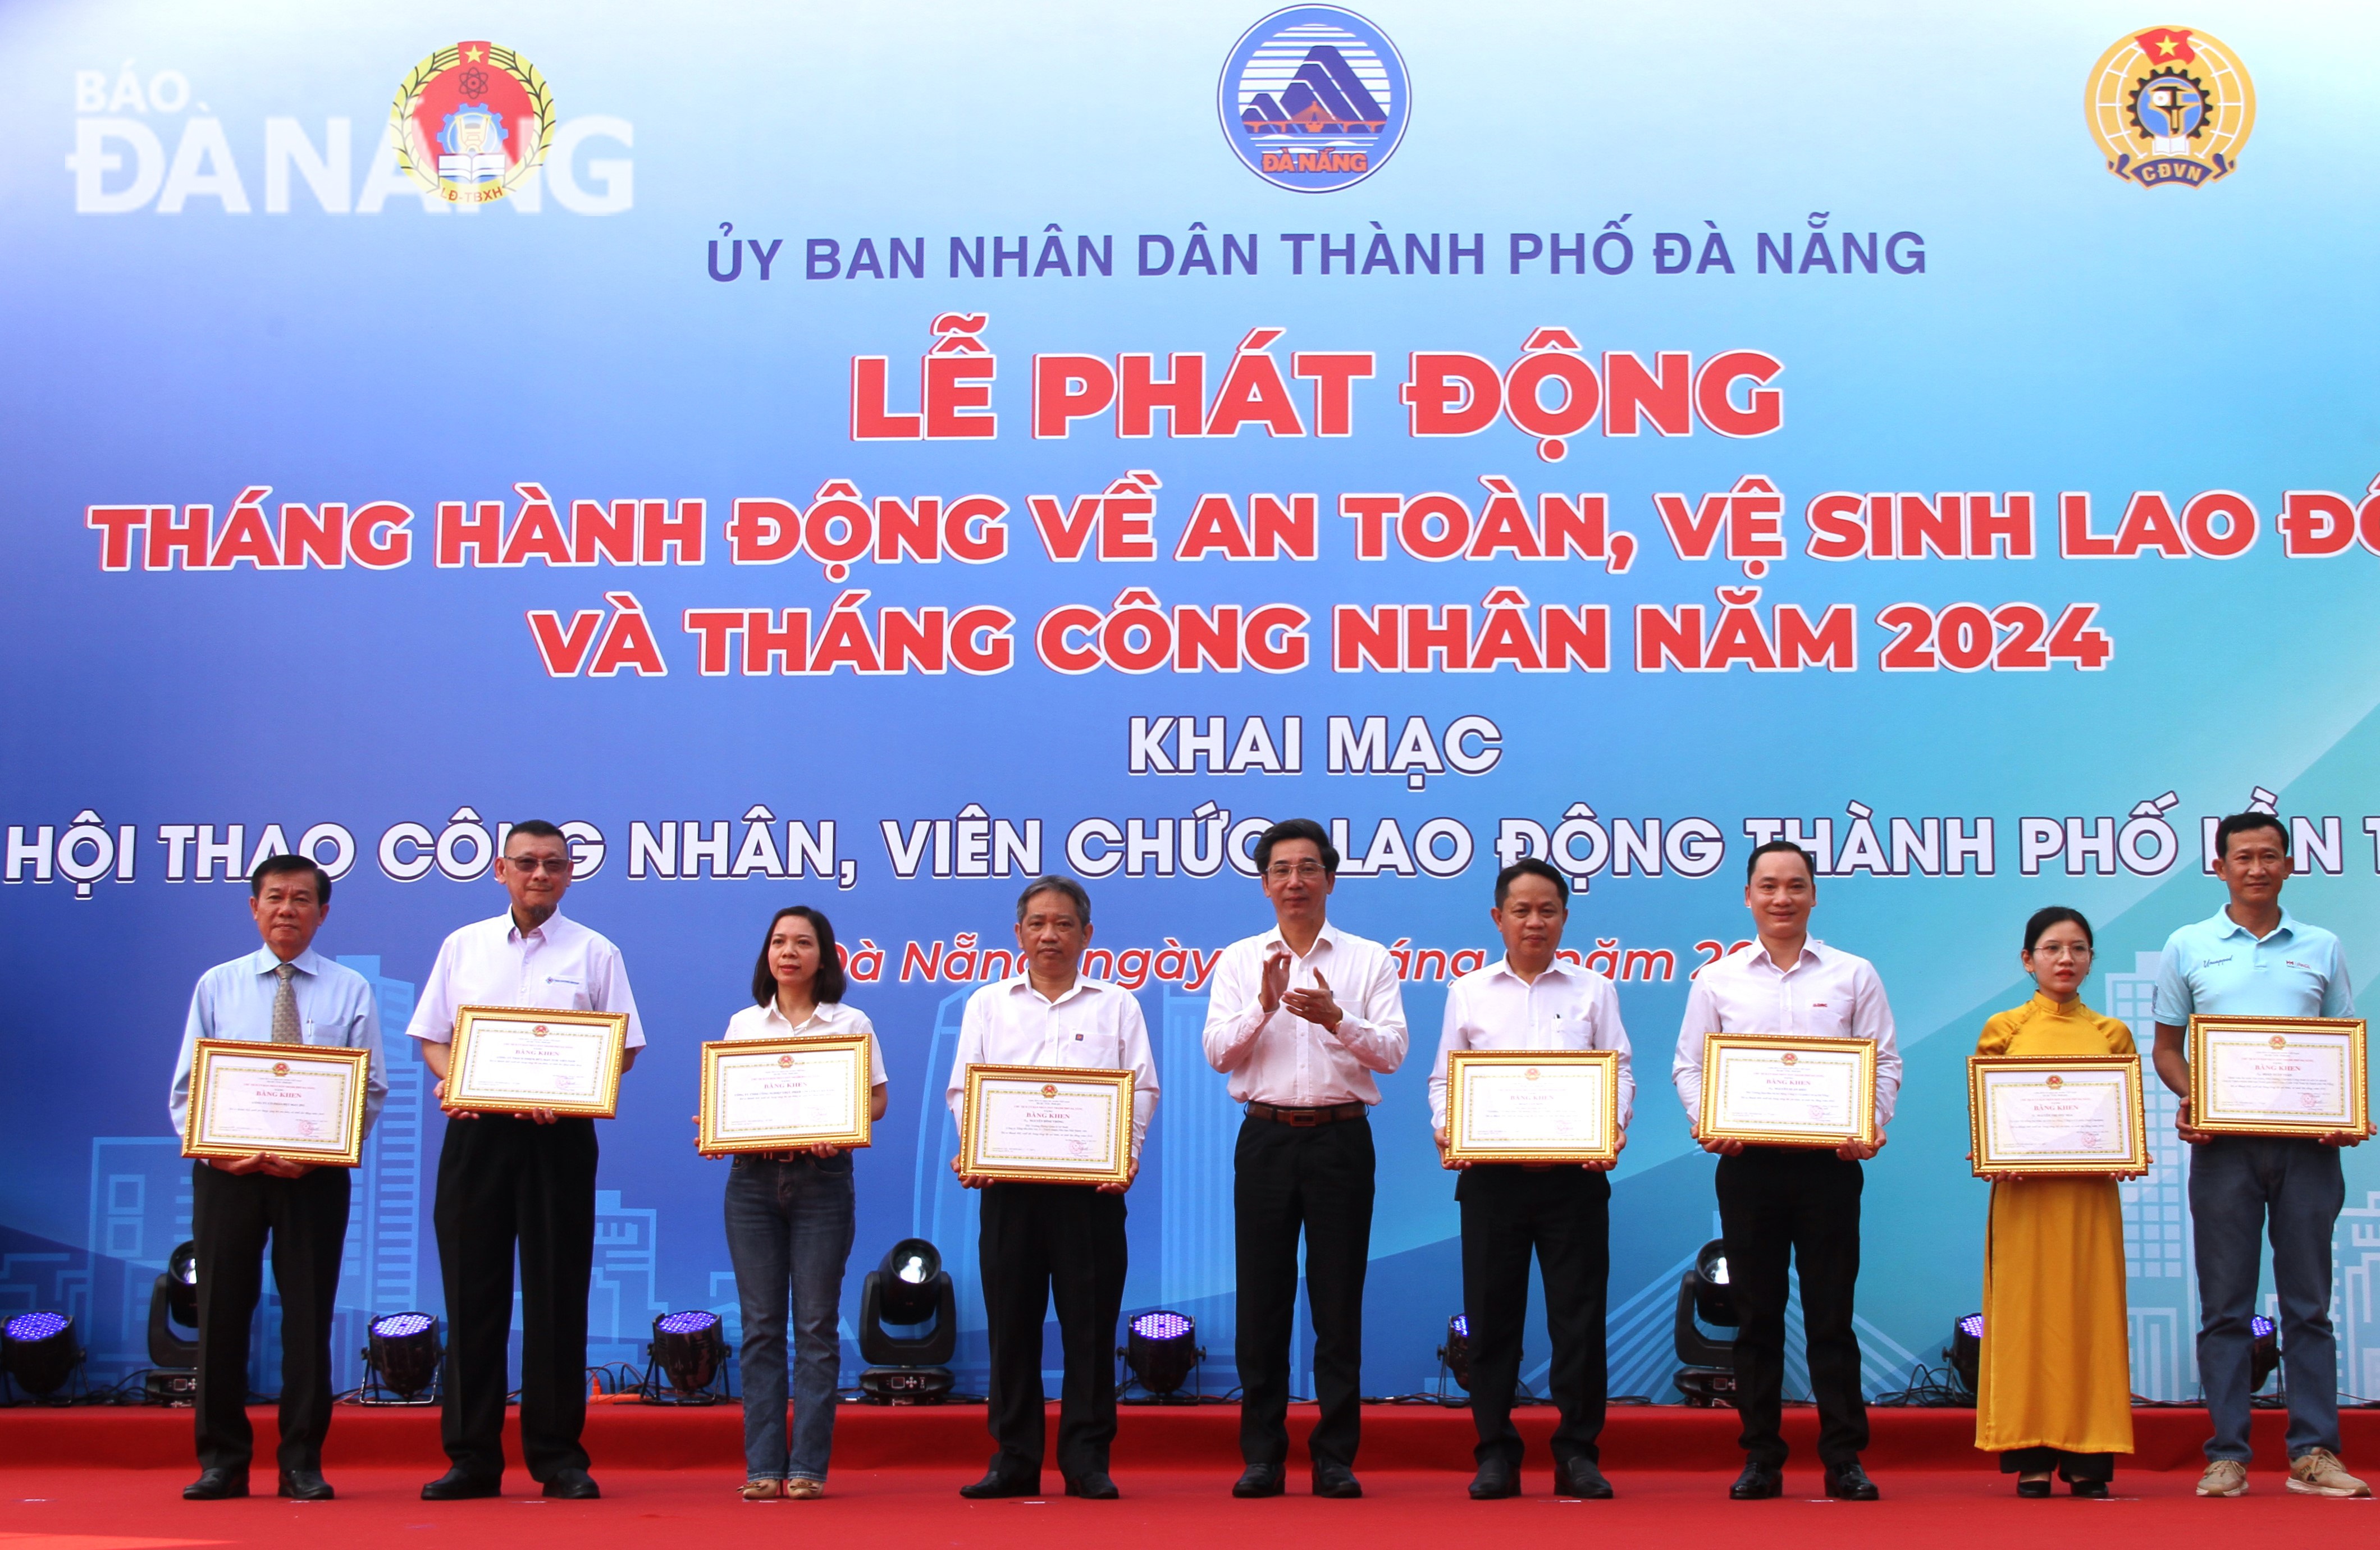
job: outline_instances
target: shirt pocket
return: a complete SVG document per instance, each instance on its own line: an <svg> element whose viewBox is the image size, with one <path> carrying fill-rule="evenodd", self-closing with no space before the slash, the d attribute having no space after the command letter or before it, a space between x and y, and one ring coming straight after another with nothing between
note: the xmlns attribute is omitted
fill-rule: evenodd
<svg viewBox="0 0 2380 1550"><path fill-rule="evenodd" d="M1062 1063L1081 1068L1100 1069L1119 1069L1123 1064L1120 1035L1110 1032L1086 1030L1078 1035L1071 1035L1062 1041L1060 1054Z"/></svg>
<svg viewBox="0 0 2380 1550"><path fill-rule="evenodd" d="M1848 1038L1855 1036L1852 1030L1853 1004L1848 997L1828 997L1822 999L1806 1002L1802 1010L1803 1030L1808 1036L1825 1038Z"/></svg>

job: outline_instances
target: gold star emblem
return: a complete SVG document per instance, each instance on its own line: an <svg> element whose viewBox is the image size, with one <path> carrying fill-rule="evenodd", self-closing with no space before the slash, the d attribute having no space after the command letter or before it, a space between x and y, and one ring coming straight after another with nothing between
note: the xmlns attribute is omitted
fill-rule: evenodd
<svg viewBox="0 0 2380 1550"><path fill-rule="evenodd" d="M480 62L482 56L482 51L476 47L465 49L465 58L472 63ZM2167 47L2170 53L2169 43Z"/></svg>

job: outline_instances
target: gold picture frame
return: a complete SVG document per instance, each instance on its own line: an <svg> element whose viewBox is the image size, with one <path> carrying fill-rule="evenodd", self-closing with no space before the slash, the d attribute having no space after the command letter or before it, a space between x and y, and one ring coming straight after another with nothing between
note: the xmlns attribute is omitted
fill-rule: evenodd
<svg viewBox="0 0 2380 1550"><path fill-rule="evenodd" d="M1874 1145L1876 1139L1875 1100L1876 1041L1713 1032L1706 1035L1697 1137L1706 1140L1733 1140L1751 1144L1831 1149L1849 1144ZM1788 1068L1811 1056L1821 1058L1811 1071L1840 1071L1844 1057L1852 1061L1851 1126L1841 1129L1815 1130L1775 1123L1731 1122L1720 1118L1740 1094L1727 1085L1740 1070L1748 1078L1756 1072L1763 1054L1779 1055Z"/></svg>
<svg viewBox="0 0 2380 1550"><path fill-rule="evenodd" d="M201 1039L194 1047L181 1154L188 1157L230 1159L267 1153L313 1166L354 1168L360 1166L370 1070L370 1050L345 1047ZM330 1081L340 1084L322 1107L336 1127L330 1136L312 1137L294 1132L296 1126L311 1120L292 1120L293 1134L271 1136L253 1126L235 1140L216 1139L216 1128L230 1123L237 1088L249 1088L257 1075L283 1081Z"/></svg>
<svg viewBox="0 0 2380 1550"><path fill-rule="evenodd" d="M2317 1136L2337 1132L2369 1133L2371 1128L2365 1020L2201 1014L2192 1016L2187 1035L2191 1122L2194 1128L2215 1133ZM2293 1038L2304 1046L2337 1043L2347 1112L2307 1120L2291 1119L2287 1113L2243 1104L2216 1102L2216 1084L2222 1079L2235 1036L2244 1035L2275 1049L2286 1049Z"/></svg>
<svg viewBox="0 0 2380 1550"><path fill-rule="evenodd" d="M962 1101L960 1172L996 1181L1097 1184L1127 1182L1133 1176L1134 1073L1128 1070L977 1064L965 1068ZM1088 1121L1080 1139L1087 1153L1095 1133L1104 1155L1079 1166L1050 1155L1062 1144L1017 1145L1019 1121L1031 1122L1038 1116L1013 1111L1038 1099L1047 1106L1038 1117L1050 1132ZM1089 1099L1093 1113L1066 1112L1082 1107Z"/></svg>
<svg viewBox="0 0 2380 1550"><path fill-rule="evenodd" d="M1968 1062L1972 1165L1974 1175L2068 1176L2104 1176L2145 1172L2153 1161L2147 1147L2143 1063L2139 1056L2138 1055L1972 1056ZM2062 1159L2004 1151L2005 1135L1993 1123L1995 1089L2007 1086L2013 1096L2028 1087L2050 1090L2038 1096L2052 1096L2082 1074L2110 1072L2123 1075L2124 1116L2118 1121L2125 1146L2122 1155L2080 1154ZM2039 1077L2038 1083L1996 1083L1994 1077Z"/></svg>
<svg viewBox="0 0 2380 1550"><path fill-rule="evenodd" d="M783 1152L826 1144L850 1150L871 1145L871 1036L866 1034L709 1041L702 1045L697 1151L711 1157L755 1152ZM722 1070L734 1076L738 1066L754 1062L786 1072L816 1057L844 1057L850 1085L850 1124L840 1129L761 1131L724 1123L722 1092L736 1084L722 1080Z"/></svg>
<svg viewBox="0 0 2380 1550"><path fill-rule="evenodd" d="M497 1005L466 1005L457 1009L443 1104L449 1109L506 1115L543 1108L558 1115L607 1119L616 1114L628 1013ZM565 1032L582 1038L591 1034L599 1041L589 1052L597 1063L591 1074L591 1096L584 1098L560 1097L516 1084L508 1086L501 1081L500 1060L503 1044L526 1030L535 1038Z"/></svg>
<svg viewBox="0 0 2380 1550"><path fill-rule="evenodd" d="M1449 1159L1475 1163L1572 1164L1616 1161L1619 1154L1619 1053L1615 1050L1457 1050L1449 1052L1446 1099ZM1488 1143L1471 1138L1468 1132L1475 1104L1474 1082L1518 1074L1524 1083L1539 1082L1548 1071L1597 1070L1601 1072L1601 1143L1587 1144L1563 1144L1548 1137L1519 1144Z"/></svg>

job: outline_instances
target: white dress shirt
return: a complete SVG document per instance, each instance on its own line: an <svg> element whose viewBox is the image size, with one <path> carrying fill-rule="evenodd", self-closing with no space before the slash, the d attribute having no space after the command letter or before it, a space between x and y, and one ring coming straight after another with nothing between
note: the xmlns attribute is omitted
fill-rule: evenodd
<svg viewBox="0 0 2380 1550"><path fill-rule="evenodd" d="M1691 1121L1699 1119L1705 1035L1716 1032L1817 1038L1866 1038L1876 1043L1875 1120L1880 1129L1891 1120L1902 1070L1891 1011L1880 979L1869 961L1807 938L1799 959L1788 969L1779 970L1757 939L1699 971L1690 991L1673 1062L1673 1082Z"/></svg>
<svg viewBox="0 0 2380 1550"><path fill-rule="evenodd" d="M1356 1101L1377 1106L1380 1098L1373 1073L1393 1073L1404 1060L1409 1040L1395 963L1380 944L1324 924L1306 956L1292 955L1288 989L1317 989L1318 975L1344 1015L1335 1035L1280 1006L1268 1016L1260 999L1264 963L1274 953L1291 951L1279 929L1241 939L1224 950L1214 971L1203 1038L1205 1055L1213 1068L1230 1074L1230 1097L1287 1108L1328 1107Z"/></svg>
<svg viewBox="0 0 2380 1550"><path fill-rule="evenodd" d="M608 938L556 913L529 933L519 932L508 910L504 914L460 927L443 941L407 1028L408 1035L427 1042L452 1043L456 1009L466 1005L492 1005L627 1013L625 1047L641 1047L646 1042L620 952Z"/></svg>
<svg viewBox="0 0 2380 1550"><path fill-rule="evenodd" d="M196 1043L200 1039L272 1042L272 1008L280 984L273 971L281 961L270 949L260 946L254 952L208 970L195 986L169 1096L169 1110L176 1134L185 1130ZM303 1044L369 1050L364 1132L368 1135L382 1107L389 1087L375 997L369 981L355 971L321 956L310 949L290 961L297 971L291 981Z"/></svg>
<svg viewBox="0 0 2380 1550"><path fill-rule="evenodd" d="M945 1096L954 1120L963 1119L966 1069L971 1065L1019 1065L1132 1071L1134 1077L1134 1157L1137 1157L1159 1096L1159 1083L1145 1023L1136 998L1112 983L1082 977L1054 1000L1046 998L1022 975L981 987L969 996Z"/></svg>
<svg viewBox="0 0 2380 1550"><path fill-rule="evenodd" d="M722 1037L727 1040L867 1035L869 1040L870 1086L885 1085L887 1081L880 1040L875 1037L871 1022L864 1012L843 1003L820 1003L799 1025L790 1022L773 999L742 1009L731 1016Z"/></svg>
<svg viewBox="0 0 2380 1550"><path fill-rule="evenodd" d="M1433 1131L1445 1128L1449 1055L1463 1050L1617 1050L1618 1120L1623 1132L1632 1121L1634 1089L1632 1053L1612 982L1599 973L1556 959L1534 982L1524 980L1510 965L1509 957L1456 979L1448 989L1441 1038L1427 1085Z"/></svg>

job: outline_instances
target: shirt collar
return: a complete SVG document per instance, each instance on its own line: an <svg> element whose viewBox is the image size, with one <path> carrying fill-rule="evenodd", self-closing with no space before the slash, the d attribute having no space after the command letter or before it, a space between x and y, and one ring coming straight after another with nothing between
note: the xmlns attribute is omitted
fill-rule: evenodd
<svg viewBox="0 0 2380 1550"><path fill-rule="evenodd" d="M773 1023L795 1032L813 1023L832 1023L832 1013L839 1003L817 1003L809 1018L799 1023L794 1023L783 1012L773 998L761 1004L764 1010L764 1023Z"/></svg>
<svg viewBox="0 0 2380 1550"><path fill-rule="evenodd" d="M282 961L268 947L261 946L247 961L251 972L261 976L269 976ZM322 967L322 959L310 947L290 961L298 973L310 976L319 975Z"/></svg>
<svg viewBox="0 0 2380 1550"><path fill-rule="evenodd" d="M1327 944L1335 949L1339 940L1339 935L1327 918L1315 938L1315 944L1305 956L1310 957ZM1286 940L1285 934L1276 923L1276 928L1267 938L1264 945L1269 949L1277 946L1295 956Z"/></svg>
<svg viewBox="0 0 2380 1550"><path fill-rule="evenodd" d="M2294 937L2297 924L2285 906L2281 911L2278 921L2272 932L2263 938L2258 938L2248 928L2228 915L2227 907L2218 910L2209 922L2219 939L2236 934L2252 942L2269 941Z"/></svg>
<svg viewBox="0 0 2380 1550"><path fill-rule="evenodd" d="M509 942L522 942L533 938L548 941L555 940L560 934L558 928L567 924L558 910L537 927L527 933L522 933L512 910L508 909L500 918L504 926L505 939Z"/></svg>
<svg viewBox="0 0 2380 1550"><path fill-rule="evenodd" d="M1030 997L1052 1007L1062 1006L1083 995L1095 993L1100 983L1080 973L1079 968L1075 982L1068 990L1053 999L1043 998L1033 986L1029 974L1014 975L1008 983L1012 994Z"/></svg>
<svg viewBox="0 0 2380 1550"><path fill-rule="evenodd" d="M1764 944L1755 935L1748 949L1755 965L1765 964L1780 977L1805 963L1815 966L1823 963L1826 957L1823 941L1814 936L1805 936L1800 956L1794 964L1786 968L1779 968Z"/></svg>
<svg viewBox="0 0 2380 1550"><path fill-rule="evenodd" d="M1512 966L1508 953L1500 956L1489 966L1491 974L1500 974L1525 986L1532 982L1523 979ZM1557 956L1549 964L1541 979L1547 975L1574 975L1582 972L1581 966L1572 964Z"/></svg>

